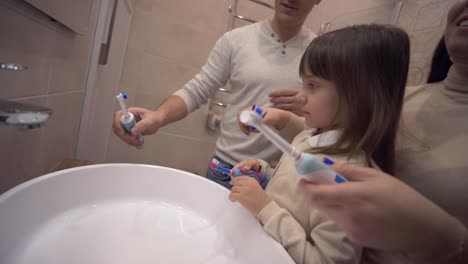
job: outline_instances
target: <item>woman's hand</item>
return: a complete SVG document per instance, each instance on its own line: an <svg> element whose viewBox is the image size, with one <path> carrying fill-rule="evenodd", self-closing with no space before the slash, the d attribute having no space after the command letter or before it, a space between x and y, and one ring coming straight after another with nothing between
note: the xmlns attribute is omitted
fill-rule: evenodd
<svg viewBox="0 0 468 264"><path fill-rule="evenodd" d="M263 122L264 123L275 128L275 129L280 130L284 128L286 126L290 119L290 112L283 110L270 107L265 107L263 109L266 113L262 120ZM241 131L248 135L252 132L257 133L259 132L256 130L252 130L251 126L247 126L241 122L239 118L240 114L244 111L250 111L250 108L244 110L239 112L237 116L238 118L238 124Z"/></svg>
<svg viewBox="0 0 468 264"><path fill-rule="evenodd" d="M255 216L267 205L271 202L271 199L262 188L256 180L250 177L246 176L241 176L236 178L231 181L231 185L233 185L229 198L233 202L238 202L248 210Z"/></svg>
<svg viewBox="0 0 468 264"><path fill-rule="evenodd" d="M295 88L293 89L282 89L274 91L269 94L270 98L270 101L273 105L273 107L284 110L289 111L299 116L303 115L302 108L308 99L301 93L301 89Z"/></svg>
<svg viewBox="0 0 468 264"><path fill-rule="evenodd" d="M339 164L333 166L333 169L348 179L350 182L334 185L320 185L312 184L302 180L299 185L305 192L309 199L312 206L317 208L326 214L341 227L351 240L360 245L387 251L405 252L420 259L435 258L447 256L455 251L458 247L465 229L463 225L440 208L407 185L393 177L375 169L356 167L348 165Z"/></svg>

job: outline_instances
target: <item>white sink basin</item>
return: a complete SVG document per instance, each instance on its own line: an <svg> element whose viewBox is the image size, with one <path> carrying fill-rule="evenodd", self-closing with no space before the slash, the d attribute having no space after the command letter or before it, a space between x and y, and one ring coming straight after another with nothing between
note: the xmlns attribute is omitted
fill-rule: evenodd
<svg viewBox="0 0 468 264"><path fill-rule="evenodd" d="M199 176L173 169L155 166L130 164L107 164L76 168L49 174L22 184L0 196L0 263L5 264L67 264L176 263L294 263L285 250L264 231L254 218L241 206L228 200L228 190Z"/></svg>

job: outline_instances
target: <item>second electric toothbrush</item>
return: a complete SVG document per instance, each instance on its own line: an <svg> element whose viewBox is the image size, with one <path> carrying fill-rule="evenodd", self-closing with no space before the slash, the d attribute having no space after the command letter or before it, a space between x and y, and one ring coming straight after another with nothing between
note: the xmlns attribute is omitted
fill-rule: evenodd
<svg viewBox="0 0 468 264"><path fill-rule="evenodd" d="M136 120L134 115L128 111L125 103L124 100L128 99L128 95L124 92L120 92L116 97L120 105L121 109L123 113L120 119L121 126L122 126L127 133L131 134L131 130L136 124ZM144 142L142 135L140 133L135 136L141 143L145 143Z"/></svg>
<svg viewBox="0 0 468 264"><path fill-rule="evenodd" d="M282 138L267 125L263 123L262 120L266 113L261 108L254 105L250 111L243 111L239 117L240 122L248 126L252 126L259 130L268 139L275 145L285 154L289 156L295 160L297 173L303 178L308 181L320 183L342 183L347 181L344 177L338 174L329 167L316 158L314 154L304 153L298 150Z"/></svg>

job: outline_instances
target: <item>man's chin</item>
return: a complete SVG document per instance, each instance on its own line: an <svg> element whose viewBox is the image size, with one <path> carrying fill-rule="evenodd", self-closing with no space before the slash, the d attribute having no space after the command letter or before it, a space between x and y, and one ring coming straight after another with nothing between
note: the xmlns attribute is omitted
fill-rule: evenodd
<svg viewBox="0 0 468 264"><path fill-rule="evenodd" d="M298 20L295 16L283 13L279 13L277 14L277 18L280 22L287 23L297 23L298 21Z"/></svg>

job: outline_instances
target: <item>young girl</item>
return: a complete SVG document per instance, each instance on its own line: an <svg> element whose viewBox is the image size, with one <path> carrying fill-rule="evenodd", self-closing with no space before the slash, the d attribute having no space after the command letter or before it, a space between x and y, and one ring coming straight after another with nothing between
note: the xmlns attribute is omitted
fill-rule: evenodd
<svg viewBox="0 0 468 264"><path fill-rule="evenodd" d="M292 143L298 149L315 154L320 158L329 157L336 162L367 166L377 165L386 173L393 173L395 137L401 111L409 64L409 39L406 33L396 27L379 25L361 25L346 28L325 34L315 39L306 50L300 65L300 72L303 82L303 95L307 100L303 107L306 127L317 128L313 130L305 129L303 119L283 110L268 108L264 122L278 129L282 135L289 140L296 135ZM243 176L232 180L233 187L229 198L240 203L255 215L266 231L284 246L296 263L359 263L361 255L361 249L350 242L336 224L315 209L310 207L305 197L298 187L299 178L296 174L294 161L287 156L283 156L274 170L264 161L253 159L241 162L236 166L257 170L272 177L265 193L254 179ZM246 133L248 128L241 127Z"/></svg>

